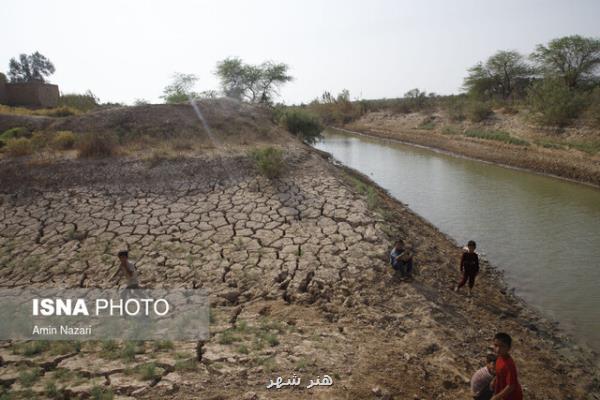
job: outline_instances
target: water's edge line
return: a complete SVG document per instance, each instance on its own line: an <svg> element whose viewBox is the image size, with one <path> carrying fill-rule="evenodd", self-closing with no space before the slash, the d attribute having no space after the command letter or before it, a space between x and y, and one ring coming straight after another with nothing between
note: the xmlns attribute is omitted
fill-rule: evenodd
<svg viewBox="0 0 600 400"><path fill-rule="evenodd" d="M600 189L600 186L590 182L583 181L554 174L539 171L532 169L486 160L481 158L473 157L435 147L420 144L400 139L381 136L374 133L370 133L348 130L349 129L333 126L327 126L327 129L335 130L366 137L386 141L394 142L409 146L423 149L457 158L465 159L480 162L505 168L534 174L536 175L548 177L582 185L596 189Z"/></svg>
<svg viewBox="0 0 600 400"><path fill-rule="evenodd" d="M598 353L584 341L579 340L571 333L555 318L549 315L542 307L538 307L530 303L525 299L516 293L516 288L509 285L505 278L505 271L501 268L490 262L485 255L481 255L487 267L488 273L491 280L496 282L501 289L505 290L505 296L508 303L516 304L532 313L541 321L555 328L549 331L539 330L549 336L556 342L575 351L579 350L584 352L586 356L594 356ZM326 159L333 167L360 179L365 183L373 187L381 194L385 196L397 206L407 212L411 213L423 223L430 226L452 244L458 248L461 247L455 239L446 233L426 218L414 210L397 198L367 175L345 164L338 160L329 152L310 146L318 155ZM382 138L366 134L356 133L356 134L368 137ZM594 364L600 368L600 360ZM414 145L418 147L425 147L427 146ZM333 129L341 130L338 127ZM393 139L388 140L397 141Z"/></svg>

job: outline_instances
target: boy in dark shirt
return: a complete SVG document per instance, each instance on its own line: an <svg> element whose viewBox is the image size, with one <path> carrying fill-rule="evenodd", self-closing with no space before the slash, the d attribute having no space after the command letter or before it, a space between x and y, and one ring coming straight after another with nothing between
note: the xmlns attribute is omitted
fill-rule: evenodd
<svg viewBox="0 0 600 400"><path fill-rule="evenodd" d="M509 334L503 333L497 333L494 338L494 349L497 355L496 365L495 366L496 374L494 386L494 395L491 400L523 400L522 388L519 383L518 379L516 366L512 358L509 353L512 340Z"/></svg>
<svg viewBox="0 0 600 400"><path fill-rule="evenodd" d="M472 240L470 240L467 245L468 251L463 252L460 264L460 269L463 274L463 277L460 283L456 286L455 291L458 291L468 280L469 286L469 296L471 296L476 277L479 271L479 262L477 253L475 253L476 243Z"/></svg>

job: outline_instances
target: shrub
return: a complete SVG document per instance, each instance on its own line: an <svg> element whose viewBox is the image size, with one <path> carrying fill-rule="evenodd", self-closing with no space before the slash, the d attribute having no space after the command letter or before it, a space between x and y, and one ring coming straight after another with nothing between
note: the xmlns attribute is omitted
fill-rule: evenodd
<svg viewBox="0 0 600 400"><path fill-rule="evenodd" d="M588 106L584 114L591 124L597 127L600 127L600 87L596 87L592 93L590 94L589 99Z"/></svg>
<svg viewBox="0 0 600 400"><path fill-rule="evenodd" d="M98 99L89 89L86 93L82 94L67 94L61 95L58 102L59 106L64 106L69 108L78 110L84 112L91 110L99 106Z"/></svg>
<svg viewBox="0 0 600 400"><path fill-rule="evenodd" d="M322 130L322 126L318 118L311 113L301 110L295 109L297 110L289 110L284 113L283 114L280 120L283 127L293 134L297 136L305 142L310 144L315 143L318 138L320 138L320 134Z"/></svg>
<svg viewBox="0 0 600 400"><path fill-rule="evenodd" d="M77 150L78 148L80 158L97 158L110 157L116 154L117 140L115 136L110 134L87 134L82 136L77 143Z"/></svg>
<svg viewBox="0 0 600 400"><path fill-rule="evenodd" d="M31 140L32 145L35 150L40 149L46 147L51 139L51 135L47 133L42 131L38 131L33 133L30 140Z"/></svg>
<svg viewBox="0 0 600 400"><path fill-rule="evenodd" d="M76 138L72 131L61 131L56 133L56 134L52 140L53 145L57 148L65 150L73 148L76 142Z"/></svg>
<svg viewBox="0 0 600 400"><path fill-rule="evenodd" d="M16 345L13 349L13 353L23 355L27 357L32 357L42 353L46 351L50 348L50 342L45 340L38 341L33 341L20 344Z"/></svg>
<svg viewBox="0 0 600 400"><path fill-rule="evenodd" d="M56 108L39 110L35 113L38 115L42 115L52 117L65 117L80 114L80 111L76 109L71 107L62 106Z"/></svg>
<svg viewBox="0 0 600 400"><path fill-rule="evenodd" d="M457 127L453 125L447 125L442 128L442 133L446 135L455 135L460 133L460 129Z"/></svg>
<svg viewBox="0 0 600 400"><path fill-rule="evenodd" d="M159 374L154 363L148 363L142 365L138 367L138 372L142 380L153 380L159 376Z"/></svg>
<svg viewBox="0 0 600 400"><path fill-rule="evenodd" d="M242 340L237 336L232 333L232 331L227 330L223 332L222 332L220 336L218 341L220 345L221 344L228 345L233 343L234 342Z"/></svg>
<svg viewBox="0 0 600 400"><path fill-rule="evenodd" d="M271 147L266 147L268 148L254 150L251 155L255 162L255 164L260 173L271 179L280 176L283 171L284 167L283 154L281 150Z"/></svg>
<svg viewBox="0 0 600 400"><path fill-rule="evenodd" d="M540 124L550 126L563 127L570 124L572 120L578 117L584 107L584 100L583 95L568 87L563 80L548 78L534 84L528 91L528 101L535 116L535 120Z"/></svg>
<svg viewBox="0 0 600 400"><path fill-rule="evenodd" d="M22 386L26 387L30 387L34 385L35 383L39 378L41 374L39 369L34 369L30 370L22 371L19 374L19 382Z"/></svg>
<svg viewBox="0 0 600 400"><path fill-rule="evenodd" d="M154 350L157 351L161 351L170 350L174 349L174 343L168 340L160 340L155 342L154 343Z"/></svg>
<svg viewBox="0 0 600 400"><path fill-rule="evenodd" d="M136 347L135 343L131 342L126 342L125 347L121 350L120 354L121 358L127 361L134 361L135 359L136 351Z"/></svg>
<svg viewBox="0 0 600 400"><path fill-rule="evenodd" d="M418 128L426 130L432 130L434 129L436 124L435 119L436 118L432 116L428 116L423 119L423 121L419 124Z"/></svg>
<svg viewBox="0 0 600 400"><path fill-rule="evenodd" d="M60 395L60 392L57 387L55 382L53 381L48 381L45 386L45 388L44 392L47 397L53 399L58 399Z"/></svg>
<svg viewBox="0 0 600 400"><path fill-rule="evenodd" d="M2 140L6 141L10 139L23 138L30 138L32 134L31 133L27 128L23 127L14 127L3 132L0 136L0 140Z"/></svg>
<svg viewBox="0 0 600 400"><path fill-rule="evenodd" d="M469 120L473 122L479 122L483 121L492 115L492 110L488 103L477 101L472 101L467 105L466 110L466 115Z"/></svg>
<svg viewBox="0 0 600 400"><path fill-rule="evenodd" d="M513 137L509 133L502 131L497 131L475 130L469 130L465 132L465 136L478 138L490 140L500 141L505 143L526 146L530 144L527 141Z"/></svg>
<svg viewBox="0 0 600 400"><path fill-rule="evenodd" d="M16 139L11 139L6 143L5 150L8 155L14 157L19 157L29 155L33 152L33 146L30 140L26 138L20 138Z"/></svg>
<svg viewBox="0 0 600 400"><path fill-rule="evenodd" d="M112 389L108 388L104 388L101 386L94 386L90 391L90 398L93 400L111 400L115 397L114 396Z"/></svg>
<svg viewBox="0 0 600 400"><path fill-rule="evenodd" d="M451 121L458 122L462 121L466 118L465 109L465 101L461 99L451 98L448 102L447 109L448 115Z"/></svg>

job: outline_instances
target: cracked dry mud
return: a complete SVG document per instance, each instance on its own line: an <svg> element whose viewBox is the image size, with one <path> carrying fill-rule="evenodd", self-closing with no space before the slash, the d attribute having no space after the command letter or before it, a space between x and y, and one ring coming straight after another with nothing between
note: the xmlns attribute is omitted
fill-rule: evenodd
<svg viewBox="0 0 600 400"><path fill-rule="evenodd" d="M514 351L527 399L584 399L584 392L597 389L597 372L586 352L575 349L546 322L508 293L492 269L484 267L477 297L470 301L450 290L456 275L457 246L427 223L376 188L362 177L334 167L313 150L288 147L288 171L277 181L260 177L245 157L178 160L153 168L148 179L136 180L137 173L148 168L140 161L119 161L91 166L82 161L63 164L54 176L66 178L32 190L24 179L21 189L9 188L0 195L0 287L110 287L108 280L117 267L116 252L126 246L138 268L142 287L203 288L209 293L212 312L209 340L202 342L90 342L76 343L52 342L44 348L31 343L3 342L0 346L0 384L17 398L49 396L49 385L71 398L87 398L99 388L112 391L116 398L238 399L355 398L442 399L469 398L468 379L481 365L496 330L510 331L516 341ZM387 253L396 234L414 246L417 275L413 283L394 283L387 262ZM335 383L330 387L266 389L267 382L277 376L290 377L295 374L305 382L328 373ZM186 174L171 173L188 169Z"/></svg>

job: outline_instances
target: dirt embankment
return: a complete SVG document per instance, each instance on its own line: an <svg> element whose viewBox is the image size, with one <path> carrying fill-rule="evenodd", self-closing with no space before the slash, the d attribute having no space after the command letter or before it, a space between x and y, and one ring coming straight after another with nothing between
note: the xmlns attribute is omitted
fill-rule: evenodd
<svg viewBox="0 0 600 400"><path fill-rule="evenodd" d="M73 398L87 398L94 389L134 398L213 399L470 399L468 379L482 365L495 331L507 331L514 337L514 355L527 399L591 399L600 389L599 373L592 354L577 348L552 325L511 295L494 269L484 262L475 298L469 299L451 290L457 274L458 245L358 173L331 165L320 153L285 137L286 172L273 181L260 176L249 157L221 152L218 158L202 153L180 160L169 160L150 167L142 160L66 161L53 167L27 166L7 161L0 164L0 179L10 183L0 189L0 287L109 287L108 278L116 267L115 252L126 245L137 264L143 286L201 287L208 292L212 310L211 335L205 343L176 342L170 344L136 343L134 356L124 357L125 343L84 342L80 348L62 343L32 352L26 343L0 342L0 384L14 398L31 398L31 391L43 398L51 386ZM413 283L394 282L386 258L393 241L400 236L415 250L416 277ZM302 386L267 389L268 382L280 375L286 380L294 375L301 377ZM328 374L334 385L306 389L308 381ZM272 132L278 132L266 119L258 120ZM151 380L146 372L150 363L154 365Z"/></svg>
<svg viewBox="0 0 600 400"><path fill-rule="evenodd" d="M392 114L381 112L372 112L343 127L343 128L361 133L429 147L468 157L570 179L600 187L600 151L593 153L600 145L600 131L583 128L571 128L560 131L545 130L528 123L525 117L520 115L505 115L498 113L482 123L460 122L452 122L445 114L440 112L429 115L419 113L403 114ZM511 137L526 141L528 145L518 145L497 141L465 136L464 132L473 131L499 131L508 133ZM577 149L584 147L587 151Z"/></svg>

